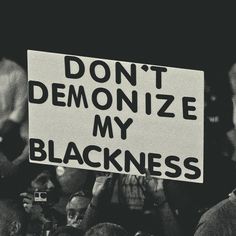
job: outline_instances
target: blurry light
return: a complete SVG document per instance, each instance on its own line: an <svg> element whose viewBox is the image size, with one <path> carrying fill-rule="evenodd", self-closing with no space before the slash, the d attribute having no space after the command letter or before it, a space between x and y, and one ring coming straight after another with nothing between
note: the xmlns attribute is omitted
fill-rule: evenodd
<svg viewBox="0 0 236 236"><path fill-rule="evenodd" d="M59 177L63 175L64 175L65 171L65 168L60 166L59 165L56 169L56 173L58 177L59 175Z"/></svg>

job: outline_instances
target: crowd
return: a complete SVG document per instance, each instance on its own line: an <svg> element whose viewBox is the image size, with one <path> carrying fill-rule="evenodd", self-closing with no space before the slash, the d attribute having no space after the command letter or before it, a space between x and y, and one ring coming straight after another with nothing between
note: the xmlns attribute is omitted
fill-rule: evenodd
<svg viewBox="0 0 236 236"><path fill-rule="evenodd" d="M227 75L232 89L228 96L223 95L206 81L205 87L204 162L204 184L199 184L153 178L147 169L145 176L138 176L99 172L54 166L32 164L28 162L28 141L27 78L25 70L15 62L0 55L0 236L65 236L80 235L91 236L96 235L163 236L236 235L236 164L236 63L231 67Z"/></svg>

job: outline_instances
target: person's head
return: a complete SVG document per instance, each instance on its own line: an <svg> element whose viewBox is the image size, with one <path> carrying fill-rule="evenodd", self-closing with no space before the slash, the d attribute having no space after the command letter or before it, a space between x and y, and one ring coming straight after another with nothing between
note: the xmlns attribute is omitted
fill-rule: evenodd
<svg viewBox="0 0 236 236"><path fill-rule="evenodd" d="M79 229L69 226L61 226L63 227L59 227L52 235L53 236L83 236L83 231Z"/></svg>
<svg viewBox="0 0 236 236"><path fill-rule="evenodd" d="M83 219L84 215L91 200L91 195L89 194L84 193L83 191L79 191L71 196L66 206L67 221L67 225L70 226L77 228L79 228Z"/></svg>
<svg viewBox="0 0 236 236"><path fill-rule="evenodd" d="M54 189L55 188L55 184L54 184L51 176L49 172L47 171L43 171L43 172L36 176L35 179L33 179L31 183L31 187L36 191L50 191Z"/></svg>
<svg viewBox="0 0 236 236"><path fill-rule="evenodd" d="M231 68L230 67L229 74L230 84L232 89L233 95L236 95L236 63L234 63Z"/></svg>
<svg viewBox="0 0 236 236"><path fill-rule="evenodd" d="M58 201L58 194L55 182L49 171L43 171L34 178L31 182L31 186L30 191L34 192L32 193L41 192L46 192L47 194L47 203L48 205L52 205L56 202Z"/></svg>
<svg viewBox="0 0 236 236"><path fill-rule="evenodd" d="M0 235L3 236L20 236L24 235L27 221L26 214L22 205L13 200L0 200Z"/></svg>
<svg viewBox="0 0 236 236"><path fill-rule="evenodd" d="M98 224L89 229L85 234L85 236L119 236L128 236L128 234L126 230L122 227L119 225L111 223L102 223Z"/></svg>

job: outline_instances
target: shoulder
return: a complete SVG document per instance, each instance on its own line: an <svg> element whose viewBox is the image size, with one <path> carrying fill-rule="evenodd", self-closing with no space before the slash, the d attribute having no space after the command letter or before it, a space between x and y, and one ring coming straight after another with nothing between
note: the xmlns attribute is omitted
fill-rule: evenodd
<svg viewBox="0 0 236 236"><path fill-rule="evenodd" d="M233 210L236 212L236 207L235 205L235 209L232 209L233 207L232 203L227 199L222 201L213 207L204 214L203 215L200 220L198 224L195 236L206 235L225 235L224 232L228 232L227 231L230 226L227 224L229 223L227 219L230 217L231 213Z"/></svg>
<svg viewBox="0 0 236 236"><path fill-rule="evenodd" d="M8 70L9 72L12 71L19 71L24 72L24 70L19 64L12 60L7 58L2 59L4 60L4 66L5 70Z"/></svg>
<svg viewBox="0 0 236 236"><path fill-rule="evenodd" d="M27 79L26 78L26 73L24 69L19 64L14 61L7 58L2 59L4 60L3 66L4 70L5 73L9 75L13 75L11 76L18 79L19 78Z"/></svg>

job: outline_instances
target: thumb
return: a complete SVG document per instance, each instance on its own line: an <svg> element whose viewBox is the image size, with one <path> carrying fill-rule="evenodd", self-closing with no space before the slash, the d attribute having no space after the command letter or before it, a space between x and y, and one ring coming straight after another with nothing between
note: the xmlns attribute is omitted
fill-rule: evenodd
<svg viewBox="0 0 236 236"><path fill-rule="evenodd" d="M145 169L145 175L146 173L145 177L148 179L151 179L152 178L149 170L147 169Z"/></svg>

